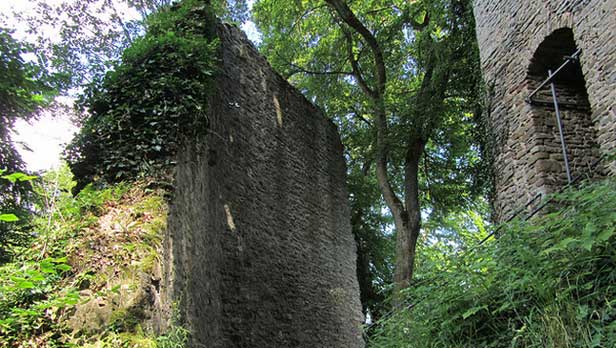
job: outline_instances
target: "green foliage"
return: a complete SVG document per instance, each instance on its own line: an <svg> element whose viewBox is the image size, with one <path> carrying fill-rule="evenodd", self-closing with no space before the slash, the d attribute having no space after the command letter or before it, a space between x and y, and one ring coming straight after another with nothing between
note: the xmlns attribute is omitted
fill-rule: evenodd
<svg viewBox="0 0 616 348"><path fill-rule="evenodd" d="M5 222L14 222L19 221L19 219L16 215L12 214L0 214L0 221Z"/></svg>
<svg viewBox="0 0 616 348"><path fill-rule="evenodd" d="M11 31L0 27L0 76L4 76L0 82L0 116L2 127L10 127L15 118L28 118L32 117L34 111L42 105L46 104L53 93L53 89L49 83L48 77L38 64L31 62L26 62L23 57L32 50L29 46L14 39Z"/></svg>
<svg viewBox="0 0 616 348"><path fill-rule="evenodd" d="M25 171L24 164L11 139L11 132L17 119L30 119L36 116L37 111L43 106L48 104L54 92L52 77L43 70L38 62L28 60L24 58L31 53L31 47L13 38L12 32L0 26L0 93L0 170L0 176L5 170L11 173L17 173ZM28 177L24 174L13 174L0 179L0 212L8 215L0 219L0 262L6 261L10 256L7 252L9 244L22 243L27 239L27 231L31 190L30 180L20 180L17 175ZM20 217L19 222L13 217ZM10 220L10 224L5 223Z"/></svg>
<svg viewBox="0 0 616 348"><path fill-rule="evenodd" d="M24 57L31 54L32 50L30 46L13 38L12 31L0 26L0 76L3 76L0 80L0 167L12 172L24 171L22 159L12 144L10 133L17 119L32 119L41 107L49 103L54 93L52 79L41 66L38 62L26 61ZM0 186L0 205L6 205L18 194L24 194L24 189L16 189L15 185L5 185L3 182Z"/></svg>
<svg viewBox="0 0 616 348"><path fill-rule="evenodd" d="M0 267L0 347L17 347L31 338L46 332L61 331L60 320L79 300L79 294L73 286L68 286L62 281L73 272L65 252L65 244L75 231L71 228L80 218L80 214L74 211L82 208L77 202L74 206L71 196L56 185L51 185L50 178L51 174L45 174L39 182L35 183L35 192L45 191L47 199L54 199L47 206L39 205L35 209L40 212L48 212L52 216L38 216L33 221L34 228L38 233L38 237L33 240L33 244L26 247L17 245L13 246L15 259ZM32 180L33 177L19 173L5 176L10 181ZM66 226L59 223L50 224L53 215L57 217L62 216ZM70 176L66 181L70 182Z"/></svg>
<svg viewBox="0 0 616 348"><path fill-rule="evenodd" d="M392 222L391 217L383 214L384 206L380 199L380 193L374 176L366 176L358 165L349 165L348 185L350 193L351 213L351 224L357 247L357 273L360 290L361 301L365 312L370 311L372 318L377 318L384 312L386 304L385 300L388 296L393 276L393 260L394 248L392 234L388 232Z"/></svg>
<svg viewBox="0 0 616 348"><path fill-rule="evenodd" d="M174 325L165 336L159 337L142 329L148 298L145 291L144 279L150 279L160 259L159 255L162 233L166 227L166 205L162 191L149 189L146 184L119 184L103 189L96 189L90 184L74 198L69 191L76 185L66 165L58 170L46 173L33 185L37 196L35 209L38 213L32 221L36 235L27 247L15 247L15 258L10 262L0 266L0 347L66 347L70 346L99 347L181 347L189 332ZM12 178L24 178L18 174ZM101 310L99 303L106 304Z"/></svg>
<svg viewBox="0 0 616 348"><path fill-rule="evenodd" d="M482 227L460 239L444 243L432 243L433 258L441 257L435 262L424 262L420 267L419 285L409 289L406 294L410 307L399 310L379 324L370 343L370 347L547 347L551 348L572 347L614 347L616 343L616 289L614 285L616 272L616 180L608 179L557 196L550 212L527 221L514 221L504 227L498 239L478 247L476 243L485 233Z"/></svg>
<svg viewBox="0 0 616 348"><path fill-rule="evenodd" d="M0 168L0 183L9 182L5 187L9 191L0 193L0 197L4 196L6 199L0 200L0 262L8 260L12 254L13 247L22 245L28 241L28 229L31 212L26 205L29 202L20 202L18 198L24 198L29 191L29 187L23 184L30 185L31 181L37 178L20 172L4 175L6 170Z"/></svg>
<svg viewBox="0 0 616 348"><path fill-rule="evenodd" d="M2 277L0 281L0 337L4 337L9 343L21 340L35 333L41 333L52 329L55 324L54 316L79 302L79 294L72 288L59 289L58 283L65 273L70 271L71 267L67 263L66 258L46 258L40 261L24 260L2 266Z"/></svg>
<svg viewBox="0 0 616 348"><path fill-rule="evenodd" d="M185 348L188 342L190 332L186 329L180 326L174 325L165 335L157 337L156 344L156 348Z"/></svg>
<svg viewBox="0 0 616 348"><path fill-rule="evenodd" d="M62 91L74 87L80 88L103 76L119 59L123 50L127 48L133 40L143 34L143 20L156 9L170 4L172 0L113 0L94 0L84 1L60 0L51 2L44 0L30 0L29 5L30 10L23 13L13 13L13 21L20 23L21 28L26 27L29 34L27 38L36 54L43 58L44 67L49 71L61 72L64 77ZM50 28L53 28L54 35L50 35Z"/></svg>
<svg viewBox="0 0 616 348"><path fill-rule="evenodd" d="M81 189L86 183L99 179L109 182L117 182L147 174L163 173L173 164L173 157L185 135L202 133L207 126L206 108L211 76L215 68L216 40L212 40L211 27L213 23L208 7L200 0L187 0L174 7L161 10L148 19L146 36L138 39L124 52L121 64L113 71L108 73L97 87L88 91L83 100L90 113L82 129L66 150L66 157L79 183L77 189Z"/></svg>
<svg viewBox="0 0 616 348"><path fill-rule="evenodd" d="M35 176L29 175L19 172L18 173L14 173L7 175L1 176L3 177L0 178L5 179L14 184L18 182L25 182L33 180L39 177Z"/></svg>
<svg viewBox="0 0 616 348"><path fill-rule="evenodd" d="M122 52L143 35L146 29L146 21L155 13L180 1L177 0L91 0L85 1L63 0L29 0L29 11L22 13L13 13L13 22L19 23L21 28L26 27L29 34L28 39L37 55L44 58L44 65L47 70L61 72L64 77L62 90L70 94L70 87L78 88L88 86L103 77L121 58ZM246 0L212 0L211 2L217 15L227 20L239 23L244 22L248 15ZM49 28L53 28L54 35L50 35Z"/></svg>

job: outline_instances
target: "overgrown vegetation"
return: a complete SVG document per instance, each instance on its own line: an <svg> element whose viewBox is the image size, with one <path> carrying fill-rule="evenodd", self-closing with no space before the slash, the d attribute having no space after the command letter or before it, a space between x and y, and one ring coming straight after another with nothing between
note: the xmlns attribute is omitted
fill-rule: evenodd
<svg viewBox="0 0 616 348"><path fill-rule="evenodd" d="M66 156L78 180L77 187L68 168L48 173L38 182L22 218L12 212L2 215L0 224L13 228L18 221L26 222L32 232L22 243L7 244L14 257L0 267L0 347L149 347L182 348L187 343L189 332L180 326L171 325L166 335L156 337L151 319L156 294L160 286L159 245L166 218L166 208L162 191L147 188L145 181L169 180L168 174L183 136L202 134L207 126L206 110L211 78L216 62L217 41L213 37L213 18L207 1L185 0L171 8L167 7L147 19L147 35L134 41L122 56L122 62L89 89L81 99L81 107L89 112L80 133L66 150ZM13 185L33 179L26 175L11 174L4 179ZM134 183L96 189L89 183L98 182L97 187L107 187L104 183L118 183L128 179ZM24 113L34 109L23 103ZM17 195L8 193L7 197L19 200ZM70 191L80 193L73 198Z"/></svg>
<svg viewBox="0 0 616 348"><path fill-rule="evenodd" d="M18 172L7 174L5 169L0 169L0 263L5 262L11 258L13 247L26 245L30 238L30 219L31 213L29 207L30 201L34 197L30 182L37 177Z"/></svg>
<svg viewBox="0 0 616 348"><path fill-rule="evenodd" d="M162 191L148 189L146 183L122 184L99 190L88 186L74 199L69 192L74 185L69 170L65 166L62 170L48 173L34 185L39 198L36 209L39 213L33 220L33 229L37 235L27 247L16 247L14 261L0 266L0 347L180 347L186 340L185 329L173 328L168 336L157 337L147 325L153 300L148 289L159 275L159 251L162 234L166 225L166 205Z"/></svg>
<svg viewBox="0 0 616 348"><path fill-rule="evenodd" d="M173 157L181 143L183 136L202 133L207 126L208 121L206 115L208 93L211 87L209 82L215 68L216 40L212 39L212 15L204 0L187 0L171 8L164 9L150 17L147 22L147 35L136 40L123 54L121 63L83 97L82 104L90 114L78 135L67 148L66 157L78 181L77 191L88 183L98 179L108 182L117 182L145 175L162 177L174 163Z"/></svg>
<svg viewBox="0 0 616 348"><path fill-rule="evenodd" d="M572 189L555 197L556 203L549 213L526 221L516 220L504 226L498 239L481 246L475 244L485 233L480 224L478 233L466 234L463 241L452 244L437 243L421 254L424 259L432 259L436 262L424 262L416 285L406 291L407 306L378 324L370 347L554 347L616 347L616 224L616 180L608 179L600 182L589 184L578 190ZM460 250L463 245L473 246Z"/></svg>

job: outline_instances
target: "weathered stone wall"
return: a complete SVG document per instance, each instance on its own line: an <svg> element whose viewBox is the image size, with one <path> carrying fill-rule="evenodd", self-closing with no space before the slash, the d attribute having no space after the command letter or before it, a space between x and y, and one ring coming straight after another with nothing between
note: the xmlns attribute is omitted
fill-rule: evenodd
<svg viewBox="0 0 616 348"><path fill-rule="evenodd" d="M616 1L610 0L475 0L475 13L482 68L490 99L489 121L492 134L495 178L495 219L500 222L538 193L550 193L567 182L553 108L549 106L531 106L525 102L526 96L547 76L547 72L529 70L533 65L543 70L563 62L561 55L560 61L538 62L542 55L556 54L558 49L574 50L554 35L551 43L538 50L549 35L562 28L571 28L576 47L582 49L580 60L581 67L587 90L564 90L565 81L555 80L560 102L574 102L576 107L563 109L563 124L574 176L586 172L589 163L603 154L612 153L616 148L616 35ZM603 172L616 173L615 163L605 163ZM551 100L549 85L538 99Z"/></svg>
<svg viewBox="0 0 616 348"><path fill-rule="evenodd" d="M209 104L210 131L204 138L188 145L178 156L175 195L169 219L169 236L166 242L168 262L175 267L167 271L172 283L170 297L178 301L180 311L193 334L192 347L364 347L361 332L362 318L355 264L356 254L350 224L350 211L345 183L345 165L342 154L342 146L335 126L317 109L273 70L241 32L235 27L219 25L216 31L221 40L221 70L216 79L217 89Z"/></svg>

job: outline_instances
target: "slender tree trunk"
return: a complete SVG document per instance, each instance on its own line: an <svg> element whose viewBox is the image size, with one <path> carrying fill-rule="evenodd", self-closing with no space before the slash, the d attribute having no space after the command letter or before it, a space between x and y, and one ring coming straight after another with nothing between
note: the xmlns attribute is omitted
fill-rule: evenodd
<svg viewBox="0 0 616 348"><path fill-rule="evenodd" d="M401 226L397 227L396 254L396 267L394 276L395 286L396 290L400 290L408 286L414 275L414 270L417 242L419 237L421 226L421 208L419 198L419 165L424 146L422 139L413 139L408 146L405 167L405 210L401 218Z"/></svg>

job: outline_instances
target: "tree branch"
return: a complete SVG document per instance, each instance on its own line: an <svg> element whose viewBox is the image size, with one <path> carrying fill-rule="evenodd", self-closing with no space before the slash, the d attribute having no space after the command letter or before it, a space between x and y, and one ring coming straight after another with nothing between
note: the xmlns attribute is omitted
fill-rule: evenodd
<svg viewBox="0 0 616 348"><path fill-rule="evenodd" d="M303 73L313 75L344 75L351 76L355 74L353 72L341 71L333 70L335 71L318 71L307 69L298 65L294 63L289 63L291 67L295 69L294 71L291 71L288 77L290 77L297 73Z"/></svg>
<svg viewBox="0 0 616 348"><path fill-rule="evenodd" d="M347 42L347 54L353 70L353 75L357 81L359 86L364 92L368 96L372 99L377 99L378 95L375 91L370 88L364 78L360 68L357 60L353 51L354 44L352 35L345 27L341 25L341 28Z"/></svg>
<svg viewBox="0 0 616 348"><path fill-rule="evenodd" d="M338 15L345 23L359 34L366 42L371 49L375 62L375 69L377 81L377 87L375 91L380 97L384 94L386 82L387 79L383 53L376 38L359 20L348 6L344 0L324 0L335 9Z"/></svg>
<svg viewBox="0 0 616 348"><path fill-rule="evenodd" d="M365 123L371 128L372 128L373 124L367 119L362 115L363 114L353 107L351 107L353 112L354 116L358 118Z"/></svg>
<svg viewBox="0 0 616 348"><path fill-rule="evenodd" d="M353 35L341 25L344 34L348 44L348 52L356 79L361 88L373 101L375 105L375 111L377 135L376 154L376 174L378 183L384 198L394 217L398 229L404 229L407 224L408 215L402 202L396 194L390 182L387 169L388 159L388 149L386 140L388 132L385 103L383 98L387 79L383 52L376 38L359 20L348 6L344 0L325 0L336 12L342 21L360 35L370 48L374 59L374 67L377 84L375 90L371 90L363 78L357 61L353 53Z"/></svg>
<svg viewBox="0 0 616 348"><path fill-rule="evenodd" d="M328 5L319 5L314 7L313 7L306 10L304 12L300 17L296 18L289 31L291 33L292 33L300 22L310 14L315 11Z"/></svg>
<svg viewBox="0 0 616 348"><path fill-rule="evenodd" d="M122 29L128 43L129 46L133 43L133 39L127 27L119 14L115 5L115 3L111 5L114 15L112 18L115 17L115 18Z"/></svg>

